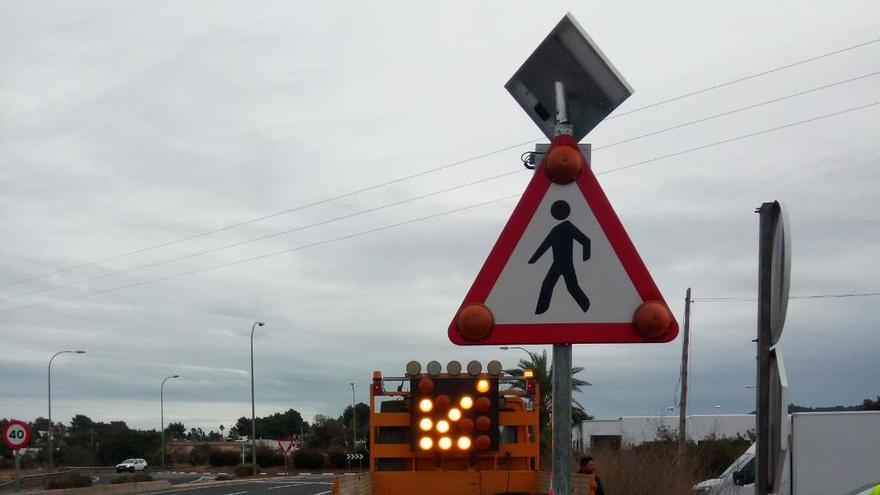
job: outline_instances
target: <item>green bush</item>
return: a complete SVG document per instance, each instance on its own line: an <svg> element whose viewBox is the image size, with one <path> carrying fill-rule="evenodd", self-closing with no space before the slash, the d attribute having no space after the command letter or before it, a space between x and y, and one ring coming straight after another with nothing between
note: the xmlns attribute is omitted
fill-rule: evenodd
<svg viewBox="0 0 880 495"><path fill-rule="evenodd" d="M210 449L208 445L197 445L193 447L188 456L188 462L193 466L209 465L209 457Z"/></svg>
<svg viewBox="0 0 880 495"><path fill-rule="evenodd" d="M111 484L121 484L139 482L146 482L153 481L153 478L149 474L145 473L137 473L135 474L127 475L123 475L118 477L111 482Z"/></svg>
<svg viewBox="0 0 880 495"><path fill-rule="evenodd" d="M346 452L338 449L335 449L328 452L328 459L329 465L333 468L338 469L347 468L349 460L347 459Z"/></svg>
<svg viewBox="0 0 880 495"><path fill-rule="evenodd" d="M240 464L233 467L233 471L236 476L242 477L251 476L253 472L253 464L247 463L243 463L245 464ZM260 466L258 464L257 468L257 472L261 471L260 470Z"/></svg>
<svg viewBox="0 0 880 495"><path fill-rule="evenodd" d="M236 466L241 460L241 456L240 452L223 449L213 448L208 453L208 460L211 466Z"/></svg>
<svg viewBox="0 0 880 495"><path fill-rule="evenodd" d="M74 472L62 476L53 478L48 481L47 486L48 490L59 489L89 487L92 483L91 477L78 472Z"/></svg>
<svg viewBox="0 0 880 495"><path fill-rule="evenodd" d="M293 455L293 459L295 467L301 469L305 468L308 469L320 468L324 466L324 457L319 451L308 449L302 449L296 451Z"/></svg>
<svg viewBox="0 0 880 495"><path fill-rule="evenodd" d="M261 466L277 466L284 465L284 456L279 450L265 447L257 447L257 463Z"/></svg>

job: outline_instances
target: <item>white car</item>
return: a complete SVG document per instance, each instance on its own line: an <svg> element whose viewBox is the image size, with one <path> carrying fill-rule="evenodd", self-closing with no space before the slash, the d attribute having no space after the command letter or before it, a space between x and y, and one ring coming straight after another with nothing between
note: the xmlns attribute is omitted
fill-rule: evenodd
<svg viewBox="0 0 880 495"><path fill-rule="evenodd" d="M144 459L138 458L134 458L130 459L127 459L120 463L116 465L116 472L128 471L132 472L139 471L146 471L147 467L147 463Z"/></svg>

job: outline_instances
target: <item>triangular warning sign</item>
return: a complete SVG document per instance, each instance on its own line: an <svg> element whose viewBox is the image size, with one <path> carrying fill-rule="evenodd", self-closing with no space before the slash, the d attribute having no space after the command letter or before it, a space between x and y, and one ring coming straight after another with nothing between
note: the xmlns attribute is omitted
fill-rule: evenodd
<svg viewBox="0 0 880 495"><path fill-rule="evenodd" d="M449 339L458 345L493 344L617 343L669 342L677 335L678 325L589 166L571 136L558 136L552 143L449 327ZM580 160L576 172L570 165ZM568 181L559 179L567 174L571 176Z"/></svg>
<svg viewBox="0 0 880 495"><path fill-rule="evenodd" d="M293 440L288 438L289 439L277 439L277 442L280 449L285 454L289 452L293 445Z"/></svg>

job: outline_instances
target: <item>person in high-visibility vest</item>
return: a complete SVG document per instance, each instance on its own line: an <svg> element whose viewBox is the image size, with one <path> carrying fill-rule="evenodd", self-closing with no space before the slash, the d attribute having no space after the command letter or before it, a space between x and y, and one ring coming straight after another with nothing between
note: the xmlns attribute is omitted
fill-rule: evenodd
<svg viewBox="0 0 880 495"><path fill-rule="evenodd" d="M591 456L586 456L581 459L578 474L587 474L592 475L593 483L587 495L605 495L599 477L595 473L595 459Z"/></svg>
<svg viewBox="0 0 880 495"><path fill-rule="evenodd" d="M877 484L872 490L870 493L870 495L880 495L880 484Z"/></svg>

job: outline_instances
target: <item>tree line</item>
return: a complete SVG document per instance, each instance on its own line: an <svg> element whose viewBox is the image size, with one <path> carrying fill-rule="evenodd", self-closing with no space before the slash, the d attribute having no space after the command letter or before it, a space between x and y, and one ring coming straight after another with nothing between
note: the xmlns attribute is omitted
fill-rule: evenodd
<svg viewBox="0 0 880 495"><path fill-rule="evenodd" d="M145 458L150 465L159 465L162 434L158 429L142 429L131 428L123 421L97 422L82 414L76 414L67 425L60 422L51 425L46 418L38 417L29 422L33 434L29 454L21 458L24 468L46 463L48 456L46 450L49 429L53 427L54 459L57 464L69 466L88 466L113 465L127 458ZM257 439L303 438L307 448L325 450L353 449L352 406L347 406L340 416L335 418L318 414L311 423L305 421L299 411L291 409L255 419ZM243 416L228 428L224 424L206 432L200 427L187 428L183 422L170 422L165 429L165 441L233 441L251 435L251 419ZM358 443L362 449L369 438L369 406L360 402L355 409ZM10 449L0 442L0 465L11 464L12 454ZM0 429L5 426L9 419L0 419Z"/></svg>

